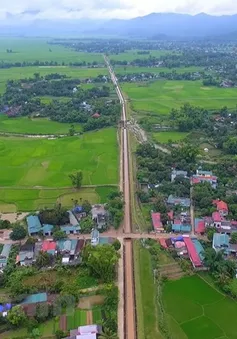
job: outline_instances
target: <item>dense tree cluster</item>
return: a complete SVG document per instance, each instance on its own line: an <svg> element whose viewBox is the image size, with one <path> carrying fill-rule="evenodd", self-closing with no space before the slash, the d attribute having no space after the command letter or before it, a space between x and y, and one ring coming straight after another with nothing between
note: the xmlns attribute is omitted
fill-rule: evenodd
<svg viewBox="0 0 237 339"><path fill-rule="evenodd" d="M41 79L36 72L34 79L25 79L25 81L9 81L5 93L1 99L2 107L8 106L17 111L16 116L35 116L48 117L52 120L71 123L82 123L85 131L103 128L109 126L116 126L120 119L120 105L117 99L110 100L110 88L104 85L94 87L87 89L80 87L81 80L77 79L66 79L59 74L55 73L48 76L54 80ZM51 103L46 104L38 97L47 95L55 98ZM68 100L59 100L61 96L68 98ZM97 80L99 81L104 77L98 75ZM70 135L75 134L71 130Z"/></svg>

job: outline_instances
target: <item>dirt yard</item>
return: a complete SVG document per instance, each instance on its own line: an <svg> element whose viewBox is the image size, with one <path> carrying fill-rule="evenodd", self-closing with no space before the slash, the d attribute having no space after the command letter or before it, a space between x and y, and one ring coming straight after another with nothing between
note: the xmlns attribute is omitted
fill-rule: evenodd
<svg viewBox="0 0 237 339"><path fill-rule="evenodd" d="M79 303L78 302L78 307L81 309L90 309L94 306L103 304L104 300L104 296L100 295L93 295L95 296L81 297Z"/></svg>

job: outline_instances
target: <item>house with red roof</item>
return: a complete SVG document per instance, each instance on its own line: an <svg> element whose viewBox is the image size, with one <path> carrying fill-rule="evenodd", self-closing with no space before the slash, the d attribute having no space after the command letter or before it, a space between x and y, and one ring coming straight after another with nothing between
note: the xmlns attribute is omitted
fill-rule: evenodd
<svg viewBox="0 0 237 339"><path fill-rule="evenodd" d="M152 213L152 221L153 227L156 232L163 232L164 230L163 223L162 225L161 218L161 213Z"/></svg>
<svg viewBox="0 0 237 339"><path fill-rule="evenodd" d="M40 249L44 252L47 252L48 254L55 255L57 244L56 246L56 242L52 241L49 241L47 240L42 243L42 248Z"/></svg>
<svg viewBox="0 0 237 339"><path fill-rule="evenodd" d="M216 205L217 210L220 214L223 217L228 215L228 207L227 203L221 200L213 200L213 204Z"/></svg>

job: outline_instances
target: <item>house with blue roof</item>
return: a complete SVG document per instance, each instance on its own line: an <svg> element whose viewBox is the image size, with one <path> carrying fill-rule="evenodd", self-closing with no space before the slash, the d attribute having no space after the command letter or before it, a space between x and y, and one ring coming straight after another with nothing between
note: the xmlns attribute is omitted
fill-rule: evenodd
<svg viewBox="0 0 237 339"><path fill-rule="evenodd" d="M4 244L2 251L0 255L0 268L4 268L7 264L8 259L12 245L10 244Z"/></svg>
<svg viewBox="0 0 237 339"><path fill-rule="evenodd" d="M230 239L229 235L225 234L217 233L215 233L213 237L213 239L212 246L215 251L218 252L222 250L227 255L231 252L230 249Z"/></svg>
<svg viewBox="0 0 237 339"><path fill-rule="evenodd" d="M172 231L176 233L187 233L191 232L192 227L191 226L190 224L184 224L180 221L175 220L173 224L172 222Z"/></svg>
<svg viewBox="0 0 237 339"><path fill-rule="evenodd" d="M44 236L50 236L52 235L54 226L50 224L43 224L42 227L42 231Z"/></svg>
<svg viewBox="0 0 237 339"><path fill-rule="evenodd" d="M81 229L79 225L75 226L71 225L63 225L65 226L60 226L60 228L66 235L75 234L79 234L80 230Z"/></svg>
<svg viewBox="0 0 237 339"><path fill-rule="evenodd" d="M32 215L31 215L26 218L27 222L28 230L28 234L31 236L37 235L42 229L42 226L38 216Z"/></svg>

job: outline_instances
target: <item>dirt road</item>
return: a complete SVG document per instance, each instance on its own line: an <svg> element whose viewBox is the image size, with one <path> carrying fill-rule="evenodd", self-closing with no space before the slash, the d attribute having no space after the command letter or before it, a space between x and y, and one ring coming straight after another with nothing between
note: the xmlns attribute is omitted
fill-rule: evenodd
<svg viewBox="0 0 237 339"><path fill-rule="evenodd" d="M118 324L119 328L119 339L136 339L136 329L135 306L133 267L132 244L132 240L128 238L124 240L124 266L123 270L124 274L124 285L123 289L124 295L124 321ZM122 120L121 136L121 140L123 140L121 152L123 152L123 156L122 160L123 166L123 171L120 172L123 177L123 190L125 206L124 215L124 234L131 234L132 229L131 226L130 194L129 169L129 160L128 137L126 113L126 104L121 91L118 84L116 77L110 65L108 58L104 57L107 66L113 83L115 86L116 91L122 107L121 122ZM122 293L120 289L120 297ZM121 318L118 319L121 321Z"/></svg>

